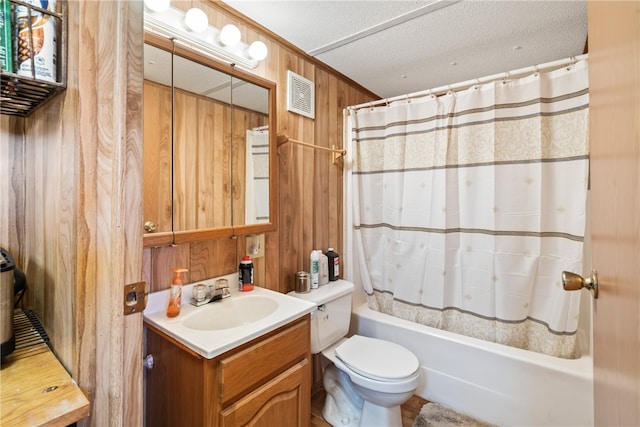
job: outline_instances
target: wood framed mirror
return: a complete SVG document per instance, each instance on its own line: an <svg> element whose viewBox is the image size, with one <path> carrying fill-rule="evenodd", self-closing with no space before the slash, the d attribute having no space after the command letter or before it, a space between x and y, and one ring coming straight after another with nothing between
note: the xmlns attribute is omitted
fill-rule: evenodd
<svg viewBox="0 0 640 427"><path fill-rule="evenodd" d="M275 229L276 210L275 137L275 84L190 49L173 40L149 33L145 35L144 66L144 243L145 247L183 243L271 231Z"/></svg>

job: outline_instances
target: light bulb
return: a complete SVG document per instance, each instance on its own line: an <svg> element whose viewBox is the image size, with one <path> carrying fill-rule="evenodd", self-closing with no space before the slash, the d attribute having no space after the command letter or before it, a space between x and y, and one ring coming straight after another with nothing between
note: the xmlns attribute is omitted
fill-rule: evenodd
<svg viewBox="0 0 640 427"><path fill-rule="evenodd" d="M207 16L203 10L196 8L190 8L186 13L184 20L185 26L190 30L194 32L201 32L205 31L208 27L208 20Z"/></svg>
<svg viewBox="0 0 640 427"><path fill-rule="evenodd" d="M162 12L168 10L170 6L170 0L144 0L144 3L149 10L156 12Z"/></svg>
<svg viewBox="0 0 640 427"><path fill-rule="evenodd" d="M261 41L254 41L249 47L247 52L250 58L259 61L265 59L268 53L268 49L266 45Z"/></svg>
<svg viewBox="0 0 640 427"><path fill-rule="evenodd" d="M230 24L226 24L222 29L219 36L219 39L221 43L227 46L234 46L238 44L241 39L241 35L240 31L237 26Z"/></svg>

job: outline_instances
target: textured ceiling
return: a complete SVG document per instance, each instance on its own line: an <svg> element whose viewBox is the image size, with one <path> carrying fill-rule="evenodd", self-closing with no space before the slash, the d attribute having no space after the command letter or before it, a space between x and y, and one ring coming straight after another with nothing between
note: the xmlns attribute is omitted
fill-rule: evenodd
<svg viewBox="0 0 640 427"><path fill-rule="evenodd" d="M276 34L375 93L384 98L406 94L583 54L587 34L586 4L584 0L560 1L530 0L423 1L379 0L357 1L293 0L223 0L229 5Z"/></svg>

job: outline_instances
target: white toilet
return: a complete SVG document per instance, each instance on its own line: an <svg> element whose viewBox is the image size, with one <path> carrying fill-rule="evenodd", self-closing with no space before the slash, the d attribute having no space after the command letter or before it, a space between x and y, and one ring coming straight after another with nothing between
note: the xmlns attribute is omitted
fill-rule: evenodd
<svg viewBox="0 0 640 427"><path fill-rule="evenodd" d="M388 341L356 335L346 339L351 317L351 303L354 284L342 279L322 286L305 294L291 292L290 295L315 303L317 307L311 317L311 353L321 353L329 362L324 370L323 381L326 397L323 413L324 419L333 426L402 426L400 406L410 398L420 384L421 378L418 359L411 351L397 344Z"/></svg>

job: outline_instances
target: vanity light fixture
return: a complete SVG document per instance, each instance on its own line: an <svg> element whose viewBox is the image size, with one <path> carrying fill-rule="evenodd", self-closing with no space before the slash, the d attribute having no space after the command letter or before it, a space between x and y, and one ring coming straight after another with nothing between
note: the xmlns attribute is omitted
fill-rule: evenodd
<svg viewBox="0 0 640 427"><path fill-rule="evenodd" d="M242 41L240 30L234 25L225 25L221 30L208 24L207 15L201 9L193 8L186 12L171 6L163 8L163 4L170 2L164 0L144 0L145 4L144 19L145 30L173 39L186 46L218 58L233 65L239 65L249 68L255 68L261 60L265 59L268 53L267 45L259 40L250 44Z"/></svg>
<svg viewBox="0 0 640 427"><path fill-rule="evenodd" d="M219 40L223 45L228 46L234 46L241 42L241 34L239 28L232 24L228 24L222 27L219 37Z"/></svg>
<svg viewBox="0 0 640 427"><path fill-rule="evenodd" d="M208 28L208 18L206 14L201 9L195 8L190 8L186 13L184 19L184 23L187 28L188 29L196 33L200 33L204 31Z"/></svg>
<svg viewBox="0 0 640 427"><path fill-rule="evenodd" d="M162 12L167 10L170 6L170 0L144 0L144 3L146 7L155 12Z"/></svg>
<svg viewBox="0 0 640 427"><path fill-rule="evenodd" d="M247 52L250 57L255 60L260 61L266 58L268 51L266 44L261 41L254 41L249 47Z"/></svg>

